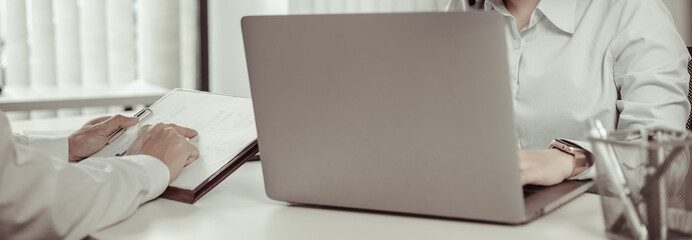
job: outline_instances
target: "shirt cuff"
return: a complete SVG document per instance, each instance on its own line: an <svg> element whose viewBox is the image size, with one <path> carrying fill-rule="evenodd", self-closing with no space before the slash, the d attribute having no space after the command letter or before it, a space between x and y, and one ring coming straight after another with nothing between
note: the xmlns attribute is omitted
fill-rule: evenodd
<svg viewBox="0 0 692 240"><path fill-rule="evenodd" d="M168 167L162 162L158 159L152 156L146 155L133 155L129 156L124 156L119 159L123 161L128 161L137 165L141 167L145 174L148 178L149 182L149 186L146 197L146 201L152 200L160 195L164 192L167 187L170 180L170 172Z"/></svg>
<svg viewBox="0 0 692 240"><path fill-rule="evenodd" d="M19 141L47 155L59 158L67 161L69 157L68 136L54 136L32 135L23 135L15 134L15 140Z"/></svg>

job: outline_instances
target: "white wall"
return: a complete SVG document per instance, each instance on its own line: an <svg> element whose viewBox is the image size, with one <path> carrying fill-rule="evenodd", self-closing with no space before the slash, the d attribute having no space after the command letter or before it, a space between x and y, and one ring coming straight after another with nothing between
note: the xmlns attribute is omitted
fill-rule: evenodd
<svg viewBox="0 0 692 240"><path fill-rule="evenodd" d="M249 82L245 60L245 56L241 30L240 21L243 16L252 15L288 14L288 1L286 0L210 0L209 3L209 39L210 43L209 47L210 65L210 91L244 97L250 97Z"/></svg>
<svg viewBox="0 0 692 240"><path fill-rule="evenodd" d="M422 11L436 11L442 9L448 0L313 0L209 0L210 61L210 91L246 97L250 96L249 82L247 74L240 24L240 18L247 15L293 14L363 12L399 12Z"/></svg>
<svg viewBox="0 0 692 240"><path fill-rule="evenodd" d="M664 2L668 7L676 23L678 30L682 36L688 46L692 46L692 0L664 0Z"/></svg>

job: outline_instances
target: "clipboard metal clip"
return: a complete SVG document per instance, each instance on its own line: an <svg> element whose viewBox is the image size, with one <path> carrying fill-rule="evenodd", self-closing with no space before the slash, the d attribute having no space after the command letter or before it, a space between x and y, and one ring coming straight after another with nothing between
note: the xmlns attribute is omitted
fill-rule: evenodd
<svg viewBox="0 0 692 240"><path fill-rule="evenodd" d="M153 114L153 111L147 107L146 107L136 113L133 117L136 117L141 121L145 119L152 114ZM109 139L106 144L106 145L110 144L114 141L124 133L126 129L124 128L120 128L114 132L110 135L109 134Z"/></svg>

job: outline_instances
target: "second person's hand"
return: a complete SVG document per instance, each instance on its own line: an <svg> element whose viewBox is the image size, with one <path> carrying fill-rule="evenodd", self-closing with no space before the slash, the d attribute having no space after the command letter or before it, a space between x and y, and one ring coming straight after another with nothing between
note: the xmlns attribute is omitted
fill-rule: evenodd
<svg viewBox="0 0 692 240"><path fill-rule="evenodd" d="M180 174L182 168L196 160L199 156L199 150L186 140L197 135L195 130L173 124L167 124L159 123L155 125L145 125L141 128L135 141L130 146L127 151L127 155L134 155L143 154L153 156L160 160L169 168L170 174L169 184L173 182Z"/></svg>

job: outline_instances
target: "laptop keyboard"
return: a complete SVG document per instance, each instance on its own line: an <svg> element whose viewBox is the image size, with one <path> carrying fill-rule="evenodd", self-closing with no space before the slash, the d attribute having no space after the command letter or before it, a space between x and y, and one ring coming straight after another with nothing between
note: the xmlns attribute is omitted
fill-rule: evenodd
<svg viewBox="0 0 692 240"><path fill-rule="evenodd" d="M526 185L524 186L523 187L523 192L524 198L526 198L541 190L542 189L547 188L543 186L530 185Z"/></svg>

